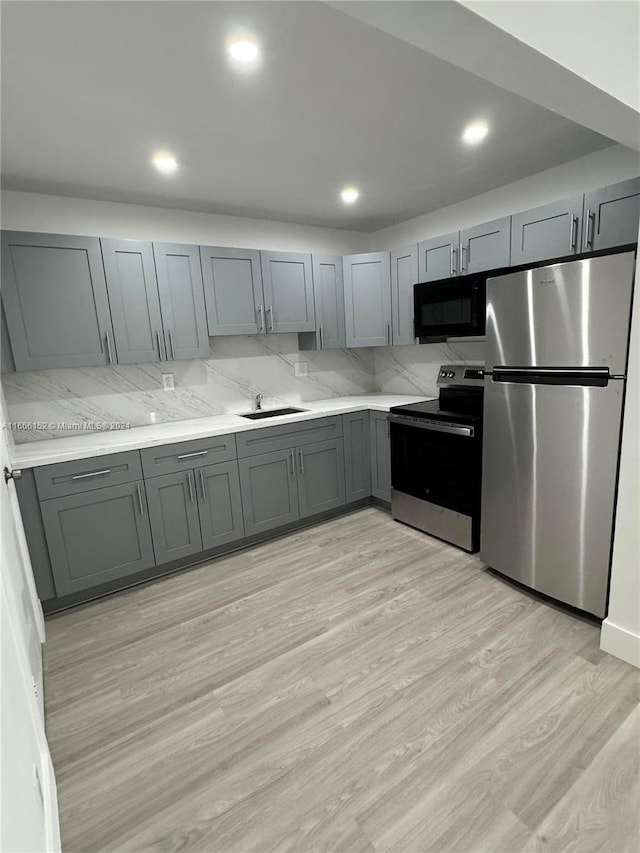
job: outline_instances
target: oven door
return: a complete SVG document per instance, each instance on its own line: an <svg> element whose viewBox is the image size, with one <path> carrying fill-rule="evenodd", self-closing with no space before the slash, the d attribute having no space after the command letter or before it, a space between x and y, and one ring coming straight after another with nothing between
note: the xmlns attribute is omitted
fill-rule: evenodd
<svg viewBox="0 0 640 853"><path fill-rule="evenodd" d="M479 536L481 480L481 435L471 426L441 422L420 423L421 419L409 419L399 415L390 415L391 472L392 490L392 514L398 519L471 551L478 550Z"/></svg>
<svg viewBox="0 0 640 853"><path fill-rule="evenodd" d="M485 328L486 278L479 276L465 276L467 277L417 284L414 288L414 308L415 336L422 339L442 339L452 336L484 335Z"/></svg>

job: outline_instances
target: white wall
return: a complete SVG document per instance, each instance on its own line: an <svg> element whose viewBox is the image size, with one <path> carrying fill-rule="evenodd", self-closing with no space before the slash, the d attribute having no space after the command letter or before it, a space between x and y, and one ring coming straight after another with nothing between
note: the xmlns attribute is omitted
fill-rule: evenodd
<svg viewBox="0 0 640 853"><path fill-rule="evenodd" d="M400 248L411 243L505 216L537 206L640 175L640 153L619 145L610 147L499 188L456 204L379 231L370 235L369 249L389 249Z"/></svg>
<svg viewBox="0 0 640 853"><path fill-rule="evenodd" d="M500 28L636 110L640 112L640 64L638 56L638 35L640 28L640 5L632 0L609 0L602 2L566 0L476 0L460 3Z"/></svg>
<svg viewBox="0 0 640 853"><path fill-rule="evenodd" d="M368 235L345 230L329 229L266 220L227 216L146 206L19 192L6 190L1 196L2 228L10 230L111 237L207 245L217 245L259 249L344 254L367 250Z"/></svg>

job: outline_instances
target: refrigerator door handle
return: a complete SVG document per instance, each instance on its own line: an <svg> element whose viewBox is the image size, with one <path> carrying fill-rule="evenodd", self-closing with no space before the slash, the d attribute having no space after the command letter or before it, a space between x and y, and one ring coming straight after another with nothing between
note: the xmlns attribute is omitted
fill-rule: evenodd
<svg viewBox="0 0 640 853"><path fill-rule="evenodd" d="M506 382L528 384L536 384L579 385L603 387L607 386L611 377L608 367L575 367L569 368L553 367L549 368L494 366L491 379L495 382Z"/></svg>

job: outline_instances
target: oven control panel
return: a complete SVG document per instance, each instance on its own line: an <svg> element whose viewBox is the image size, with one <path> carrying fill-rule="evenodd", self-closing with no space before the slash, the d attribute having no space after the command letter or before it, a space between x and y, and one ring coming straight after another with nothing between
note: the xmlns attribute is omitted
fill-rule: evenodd
<svg viewBox="0 0 640 853"><path fill-rule="evenodd" d="M484 367L476 365L451 364L441 365L438 376L437 385L448 385L483 386L484 382Z"/></svg>

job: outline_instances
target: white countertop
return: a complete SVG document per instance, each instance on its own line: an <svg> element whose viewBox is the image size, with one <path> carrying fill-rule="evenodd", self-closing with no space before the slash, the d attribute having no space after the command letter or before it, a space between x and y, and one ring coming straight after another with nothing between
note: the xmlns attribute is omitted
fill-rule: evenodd
<svg viewBox="0 0 640 853"><path fill-rule="evenodd" d="M228 414L135 427L125 430L87 433L14 445L11 452L12 466L16 468L29 468L37 466L104 455L111 453L248 430L365 410L388 411L391 407L434 398L405 395L369 394L358 396L342 397L292 405L306 410L300 413L256 420L245 419L239 414Z"/></svg>

